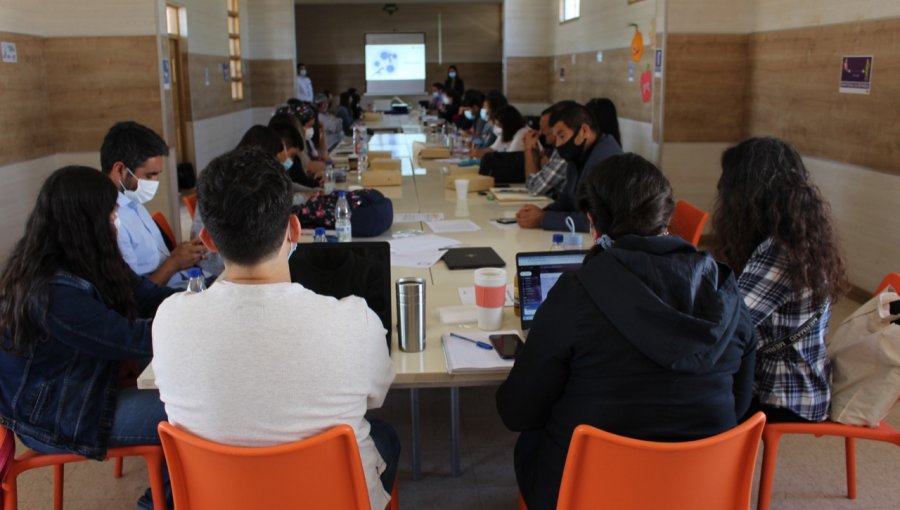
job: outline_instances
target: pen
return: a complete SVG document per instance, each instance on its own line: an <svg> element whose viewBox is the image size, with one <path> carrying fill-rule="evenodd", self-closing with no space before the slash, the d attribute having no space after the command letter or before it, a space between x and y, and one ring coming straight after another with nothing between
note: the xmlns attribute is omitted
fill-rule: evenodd
<svg viewBox="0 0 900 510"><path fill-rule="evenodd" d="M494 348L489 344L481 341L477 341L451 332L449 335L451 337L467 341L475 344L479 347L487 350L491 350Z"/></svg>

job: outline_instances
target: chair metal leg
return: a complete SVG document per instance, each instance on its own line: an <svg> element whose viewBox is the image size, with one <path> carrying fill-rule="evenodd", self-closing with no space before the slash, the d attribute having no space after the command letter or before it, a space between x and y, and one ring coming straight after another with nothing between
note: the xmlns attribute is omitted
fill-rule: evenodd
<svg viewBox="0 0 900 510"><path fill-rule="evenodd" d="M63 510L64 479L64 464L54 465L54 487L53 491L54 497L54 510Z"/></svg>
<svg viewBox="0 0 900 510"><path fill-rule="evenodd" d="M856 499L857 494L856 473L855 439L851 437L845 437L846 476L847 480L847 495L848 499Z"/></svg>
<svg viewBox="0 0 900 510"><path fill-rule="evenodd" d="M770 501L772 494L777 455L781 434L765 430L762 437L764 446L763 460L762 464L758 494L757 510L769 510Z"/></svg>

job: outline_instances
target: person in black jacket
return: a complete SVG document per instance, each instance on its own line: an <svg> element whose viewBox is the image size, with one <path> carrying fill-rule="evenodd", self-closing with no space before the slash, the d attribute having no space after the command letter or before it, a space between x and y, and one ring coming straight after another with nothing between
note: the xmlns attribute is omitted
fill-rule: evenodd
<svg viewBox="0 0 900 510"><path fill-rule="evenodd" d="M515 468L519 488L530 510L555 508L570 439L577 424L586 424L620 435L651 441L685 441L711 436L735 427L750 404L755 356L752 324L731 270L678 237L666 235L673 206L671 185L656 167L638 155L626 154L607 158L582 182L577 201L591 222L591 232L597 243L578 271L562 274L537 312L528 339L507 380L500 387L496 395L499 414L508 428L521 432L515 448Z"/></svg>
<svg viewBox="0 0 900 510"><path fill-rule="evenodd" d="M465 89L464 81L459 75L457 67L454 65L449 65L447 77L444 83L444 88L446 93L455 92L459 97L463 96Z"/></svg>

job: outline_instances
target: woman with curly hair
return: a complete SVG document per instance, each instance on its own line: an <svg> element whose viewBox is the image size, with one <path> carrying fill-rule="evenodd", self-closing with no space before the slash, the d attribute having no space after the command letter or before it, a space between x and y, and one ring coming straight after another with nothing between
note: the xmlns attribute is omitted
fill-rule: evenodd
<svg viewBox="0 0 900 510"><path fill-rule="evenodd" d="M750 309L759 351L755 370L753 411L763 410L770 421L822 421L827 418L830 402L830 367L825 344L831 303L842 295L845 288L845 264L840 254L830 215L830 208L810 179L801 157L792 146L777 138L753 138L725 151L722 157L722 174L718 184L718 195L713 216L713 226L716 233L713 250L718 258L731 266L739 275L738 284Z"/></svg>

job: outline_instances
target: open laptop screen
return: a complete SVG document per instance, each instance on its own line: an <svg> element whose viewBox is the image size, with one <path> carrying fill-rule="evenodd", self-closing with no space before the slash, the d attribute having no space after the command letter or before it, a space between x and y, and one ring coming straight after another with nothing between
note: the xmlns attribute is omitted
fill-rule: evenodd
<svg viewBox="0 0 900 510"><path fill-rule="evenodd" d="M552 251L550 252L532 252L518 253L516 257L520 307L521 315L521 326L523 331L530 329L535 313L551 289L563 272L578 270L581 266L587 251Z"/></svg>

